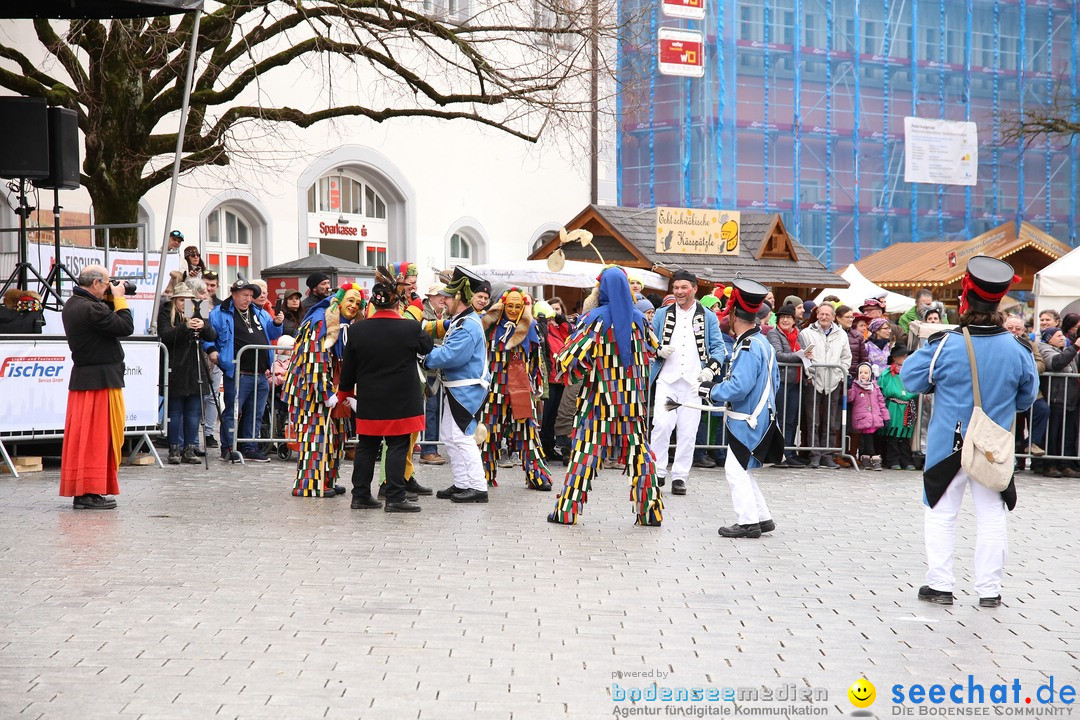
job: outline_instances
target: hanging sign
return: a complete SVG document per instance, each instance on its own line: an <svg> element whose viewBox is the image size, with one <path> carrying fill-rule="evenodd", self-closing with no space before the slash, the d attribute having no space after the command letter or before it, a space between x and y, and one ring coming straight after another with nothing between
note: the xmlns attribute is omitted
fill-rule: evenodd
<svg viewBox="0 0 1080 720"><path fill-rule="evenodd" d="M705 0L662 0L662 10L664 16L700 20L704 19L705 15Z"/></svg>
<svg viewBox="0 0 1080 720"><path fill-rule="evenodd" d="M658 28L659 49L658 58L658 69L661 74L688 77L704 77L704 38L701 32L668 28Z"/></svg>
<svg viewBox="0 0 1080 720"><path fill-rule="evenodd" d="M977 123L971 122L905 117L904 121L905 135L905 182L970 186L976 186L978 160Z"/></svg>
<svg viewBox="0 0 1080 720"><path fill-rule="evenodd" d="M737 255L739 251L740 229L740 211L709 210L681 208L658 207L656 218L656 238L655 253L681 254Z"/></svg>

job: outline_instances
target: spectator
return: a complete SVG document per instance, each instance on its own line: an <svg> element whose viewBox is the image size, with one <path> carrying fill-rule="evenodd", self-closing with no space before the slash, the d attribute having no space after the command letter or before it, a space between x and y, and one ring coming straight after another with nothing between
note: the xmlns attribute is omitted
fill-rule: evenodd
<svg viewBox="0 0 1080 720"><path fill-rule="evenodd" d="M445 465L449 459L440 454L436 444L439 440L439 405L441 398L435 387L437 372L427 370L425 388L425 428L424 437L426 442L421 444L420 463L431 465ZM423 307L423 325L428 328L427 323L445 319L445 309L448 298L440 294L446 288L442 282L435 282L427 289ZM441 346L443 340L440 332L435 334L434 347Z"/></svg>
<svg viewBox="0 0 1080 720"><path fill-rule="evenodd" d="M268 315L273 316L277 314L280 310L275 308L273 303L269 295L269 291L267 283L261 279L255 279L250 282L254 284L260 288L260 294L255 302L257 306L261 307Z"/></svg>
<svg viewBox="0 0 1080 720"><path fill-rule="evenodd" d="M892 470L915 470L911 445L917 410L918 394L907 390L901 381L900 372L908 353L906 346L897 345L888 355L888 367L879 378L879 383L889 411L889 421L886 427L885 438L885 465Z"/></svg>
<svg viewBox="0 0 1080 720"><path fill-rule="evenodd" d="M184 274L189 278L200 278L207 270L204 262L201 258L200 251L198 247L194 245L190 245L184 249L183 254L186 273Z"/></svg>
<svg viewBox="0 0 1080 720"><path fill-rule="evenodd" d="M909 326L911 322L921 317L921 313L925 308L929 308L933 302L933 295L931 290L927 288L921 288L916 292L915 299L915 305L907 310L898 320L898 324L901 330L905 333L909 332Z"/></svg>
<svg viewBox="0 0 1080 720"><path fill-rule="evenodd" d="M857 375L848 392L848 398L852 413L852 433L859 436L859 460L863 468L882 471L882 459L875 449L874 435L888 423L890 417L883 394L878 384L874 379L873 368L869 361L858 365Z"/></svg>
<svg viewBox="0 0 1080 720"><path fill-rule="evenodd" d="M174 230L170 232L168 240L168 252L178 252L184 240L184 236L180 230Z"/></svg>
<svg viewBox="0 0 1080 720"><path fill-rule="evenodd" d="M481 318L490 305L492 288L489 281L483 280L476 291L472 294L471 306Z"/></svg>
<svg viewBox="0 0 1080 720"><path fill-rule="evenodd" d="M209 299L215 308L222 302L217 293L219 280L218 273L211 271L205 271L201 278L205 284Z"/></svg>
<svg viewBox="0 0 1080 720"><path fill-rule="evenodd" d="M839 305L836 309L836 322L847 335L851 354L851 364L849 370L849 379L854 379L857 375L857 369L860 364L868 361L865 339L861 332L855 329L855 311L847 305Z"/></svg>
<svg viewBox="0 0 1080 720"><path fill-rule="evenodd" d="M333 288L332 288L330 276L322 272L313 272L306 279L306 285L308 289L308 294L303 299L301 303L301 321L305 318L310 308L332 294Z"/></svg>
<svg viewBox="0 0 1080 720"><path fill-rule="evenodd" d="M546 457L555 457L556 451L555 427L559 406L568 381L566 377L557 372L554 359L562 349L571 330L565 314L565 306L561 298L555 296L548 303L555 315L547 321L547 346L549 375L548 380L549 394L544 403L541 432L541 441ZM638 303L642 305L648 304L651 310L652 305L642 298Z"/></svg>
<svg viewBox="0 0 1080 720"><path fill-rule="evenodd" d="M302 294L297 290L290 290L278 302L278 308L282 313L284 317L283 324L283 335L296 337L298 329L304 318L301 315Z"/></svg>
<svg viewBox="0 0 1080 720"><path fill-rule="evenodd" d="M789 467L805 467L806 463L797 456L794 450L789 449L795 446L799 417L799 403L802 371L802 359L796 353L801 349L798 330L795 325L795 306L785 305L776 311L776 325L768 332L767 337L776 354L777 361L780 365L780 384L776 392L776 405L779 423L784 432L785 446L785 459L782 465ZM812 359L812 349L807 354L808 359Z"/></svg>
<svg viewBox="0 0 1080 720"><path fill-rule="evenodd" d="M1050 412L1049 405L1041 389L1029 412L1017 413L1015 429L1017 437L1017 452L1030 454L1033 458L1031 469L1035 472L1044 472L1045 464L1035 459L1045 454L1048 424ZM1042 354L1028 337L1024 320L1018 316L1012 315L1005 319L1004 327L1015 336L1020 343L1032 353L1037 372L1041 376L1045 371L1045 365ZM1029 429L1026 446L1022 440L1025 424ZM1023 459L1018 459L1018 468L1023 470Z"/></svg>
<svg viewBox="0 0 1080 720"><path fill-rule="evenodd" d="M1061 327L1061 318L1059 313L1055 310L1051 309L1040 311L1039 318L1039 333L1050 327Z"/></svg>
<svg viewBox="0 0 1080 720"><path fill-rule="evenodd" d="M813 365L841 366L837 368L812 368L804 394L803 411L809 433L810 468L822 466L832 468L838 467L830 455L824 453L832 434L840 425L840 408L846 388L845 380L850 363L851 352L846 333L834 323L834 310L831 305L825 304L815 308L816 320L798 334L799 345L813 353Z"/></svg>
<svg viewBox="0 0 1080 720"><path fill-rule="evenodd" d="M892 329L887 319L879 317L871 321L868 328L869 335L866 345L868 360L872 365L875 378L879 378L890 362L889 357L893 346L892 335Z"/></svg>
<svg viewBox="0 0 1080 720"><path fill-rule="evenodd" d="M1075 457L1077 453L1077 417L1080 406L1080 391L1075 377L1051 377L1044 374L1040 381L1041 392L1048 400L1050 409L1049 420L1049 437L1047 447L1048 454ZM1077 345L1066 346L1065 336L1058 327L1049 327L1041 331L1042 342L1039 347L1047 373L1077 373ZM1080 473L1075 470L1071 461L1061 460L1046 460L1043 473L1047 477L1080 477Z"/></svg>

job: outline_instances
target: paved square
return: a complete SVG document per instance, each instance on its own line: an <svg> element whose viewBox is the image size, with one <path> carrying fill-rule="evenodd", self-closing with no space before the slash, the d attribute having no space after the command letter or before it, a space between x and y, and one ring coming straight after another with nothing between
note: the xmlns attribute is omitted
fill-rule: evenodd
<svg viewBox="0 0 1080 720"><path fill-rule="evenodd" d="M937 684L1021 682L1019 704L987 708L991 716L1013 710L1070 711L1069 705L1039 705L1034 691L1053 674L1057 688L1080 683L1080 576L1076 564L1078 484L1020 475L1020 502L1009 519L1011 551L1001 609L979 609L970 585L974 521L969 498L959 521L957 605L947 608L918 603L914 594L924 575L919 479L916 473L764 470L760 482L779 527L762 540L724 540L715 529L734 520L723 470L695 470L686 497L667 496L663 528L634 527L626 478L604 471L576 528L545 523L556 495L526 490L519 470L503 470L489 505L461 505L422 497L423 512L412 516L350 510L348 496L326 501L290 497L292 465L276 460L270 465L122 469L118 511L75 511L58 495L57 469L0 482L0 718L504 718L603 718L625 709L656 715L800 717L839 717L853 712L846 688L865 674L879 695L867 714L893 716L892 685ZM755 688L758 701L617 701L655 682L661 690ZM420 481L437 489L451 484L450 468L421 467ZM814 702L788 697L809 690Z"/></svg>

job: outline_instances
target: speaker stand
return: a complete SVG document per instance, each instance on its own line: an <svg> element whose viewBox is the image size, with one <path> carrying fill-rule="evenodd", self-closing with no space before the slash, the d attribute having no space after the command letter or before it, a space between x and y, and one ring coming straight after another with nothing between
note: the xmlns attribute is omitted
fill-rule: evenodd
<svg viewBox="0 0 1080 720"><path fill-rule="evenodd" d="M55 284L54 299L55 306L48 305L43 299L43 305L48 309L59 311L63 308L62 283L65 276L74 288L77 284L77 280L66 265L62 262L61 249L61 237L60 212L62 208L59 204L59 189L54 187L54 263L45 279L45 284L51 289Z"/></svg>
<svg viewBox="0 0 1080 720"><path fill-rule="evenodd" d="M18 195L19 206L15 211L19 218L19 260L0 291L0 296L13 286L25 290L29 289L27 282L29 275L39 282L42 305L51 309L62 309L62 300L59 294L51 288L50 281L41 276L28 260L28 248L27 221L30 214L35 208L29 206L26 193L27 182L25 178L20 178L9 183L9 188ZM54 307L48 305L49 295L53 296ZM55 240L59 243L59 234Z"/></svg>

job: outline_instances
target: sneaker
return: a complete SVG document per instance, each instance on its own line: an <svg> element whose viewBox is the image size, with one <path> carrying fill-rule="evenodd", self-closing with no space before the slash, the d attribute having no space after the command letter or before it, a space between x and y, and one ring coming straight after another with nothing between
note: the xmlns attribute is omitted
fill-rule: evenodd
<svg viewBox="0 0 1080 720"><path fill-rule="evenodd" d="M204 438L205 447L209 449L215 449L219 447L219 443L215 437L207 434Z"/></svg>
<svg viewBox="0 0 1080 720"><path fill-rule="evenodd" d="M935 590L927 586L922 586L918 592L918 599L937 604L948 605L952 605L954 600L953 593L949 591L941 591Z"/></svg>
<svg viewBox="0 0 1080 720"><path fill-rule="evenodd" d="M909 471L913 471L917 469L915 465L910 464L903 467L904 470Z"/></svg>
<svg viewBox="0 0 1080 720"><path fill-rule="evenodd" d="M840 467L833 458L832 456L824 455L820 461L820 467L835 469Z"/></svg>
<svg viewBox="0 0 1080 720"><path fill-rule="evenodd" d="M902 468L900 465L896 464L889 466L890 471L891 470L901 470Z"/></svg>
<svg viewBox="0 0 1080 720"><path fill-rule="evenodd" d="M1000 594L996 596L980 598L979 603L979 607L988 608L995 608L1000 606L1002 599Z"/></svg>
<svg viewBox="0 0 1080 720"><path fill-rule="evenodd" d="M509 454L504 451L500 453L499 458L497 462L497 466L501 468L508 468L513 467L514 464Z"/></svg>
<svg viewBox="0 0 1080 720"><path fill-rule="evenodd" d="M251 449L243 451L243 459L249 462L266 463L270 462L269 457L257 449Z"/></svg>
<svg viewBox="0 0 1080 720"><path fill-rule="evenodd" d="M1042 448L1037 445L1032 444L1029 450L1029 454L1034 457L1040 457L1045 455L1046 451Z"/></svg>
<svg viewBox="0 0 1080 720"><path fill-rule="evenodd" d="M882 460L881 456L877 455L871 457L871 469L875 471L883 471Z"/></svg>

